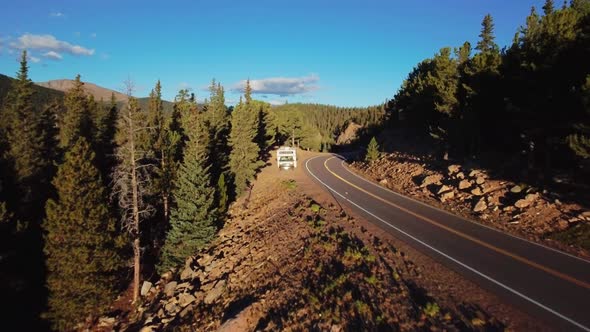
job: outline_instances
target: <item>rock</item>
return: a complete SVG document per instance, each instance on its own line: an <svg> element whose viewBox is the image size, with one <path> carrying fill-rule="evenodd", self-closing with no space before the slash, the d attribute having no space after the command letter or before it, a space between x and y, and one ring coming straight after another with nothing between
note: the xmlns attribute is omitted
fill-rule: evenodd
<svg viewBox="0 0 590 332"><path fill-rule="evenodd" d="M522 191L522 187L518 186L520 185L516 185L514 186L510 189L511 194L512 193L515 193L516 194L521 192Z"/></svg>
<svg viewBox="0 0 590 332"><path fill-rule="evenodd" d="M485 199L483 198L481 198L474 207L473 210L475 212L481 212L487 209L487 205Z"/></svg>
<svg viewBox="0 0 590 332"><path fill-rule="evenodd" d="M452 165L448 166L448 174L451 175L456 173L459 172L461 166L459 165Z"/></svg>
<svg viewBox="0 0 590 332"><path fill-rule="evenodd" d="M531 203L529 200L523 199L517 200L514 206L521 209L528 207Z"/></svg>
<svg viewBox="0 0 590 332"><path fill-rule="evenodd" d="M193 310L193 306L188 306L186 307L182 310L180 311L179 315L182 319L183 318L189 313Z"/></svg>
<svg viewBox="0 0 590 332"><path fill-rule="evenodd" d="M102 317L100 318L99 319L98 326L101 327L106 327L114 325L115 321L115 318L113 317Z"/></svg>
<svg viewBox="0 0 590 332"><path fill-rule="evenodd" d="M168 283L167 283L164 288L164 293L167 295L165 296L171 297L173 296L178 283L179 282L173 281Z"/></svg>
<svg viewBox="0 0 590 332"><path fill-rule="evenodd" d="M437 194L441 194L448 191L451 191L452 189L451 187L444 185L443 184L437 192Z"/></svg>
<svg viewBox="0 0 590 332"><path fill-rule="evenodd" d="M476 180L476 184L481 185L484 183L485 183L485 178L481 176L478 176Z"/></svg>
<svg viewBox="0 0 590 332"><path fill-rule="evenodd" d="M221 280L217 282L212 290L208 292L207 296L205 297L204 302L207 304L211 304L221 296L225 290L226 281L225 280Z"/></svg>
<svg viewBox="0 0 590 332"><path fill-rule="evenodd" d="M173 275L171 271L169 271L162 274L161 279L165 280L166 282L172 279Z"/></svg>
<svg viewBox="0 0 590 332"><path fill-rule="evenodd" d="M454 196L455 196L453 191L448 191L441 194L439 198L441 202L445 202L446 200L454 198Z"/></svg>
<svg viewBox="0 0 590 332"><path fill-rule="evenodd" d="M188 293L181 293L179 296L178 304L183 308L192 303L195 302L196 299L192 294Z"/></svg>
<svg viewBox="0 0 590 332"><path fill-rule="evenodd" d="M179 311L179 308L177 304L177 300L174 298L172 298L164 307L167 312L170 313L175 313Z"/></svg>
<svg viewBox="0 0 590 332"><path fill-rule="evenodd" d="M475 187L475 188L471 190L471 194L475 196L482 196L483 194L482 189L481 191L480 187Z"/></svg>
<svg viewBox="0 0 590 332"><path fill-rule="evenodd" d="M434 174L432 175L426 176L423 180L421 185L419 186L422 188L432 184L440 184L440 182L442 179L442 175L438 174Z"/></svg>
<svg viewBox="0 0 590 332"><path fill-rule="evenodd" d="M189 267L191 266L187 266L181 273L180 278L182 280L186 280L193 279L194 273L194 271Z"/></svg>
<svg viewBox="0 0 590 332"><path fill-rule="evenodd" d="M469 173L469 177L471 178L475 178L477 177L482 173L478 170L473 170Z"/></svg>
<svg viewBox="0 0 590 332"><path fill-rule="evenodd" d="M472 183L470 181L466 180L461 180L458 187L461 190L467 189L471 187L472 185Z"/></svg>
<svg viewBox="0 0 590 332"><path fill-rule="evenodd" d="M382 180L378 182L383 185L384 185L388 184L388 180L386 179L382 179Z"/></svg>
<svg viewBox="0 0 590 332"><path fill-rule="evenodd" d="M554 203L557 205L561 205L562 204L560 200L559 199L555 199Z"/></svg>
<svg viewBox="0 0 590 332"><path fill-rule="evenodd" d="M141 296L146 296L149 292L153 285L152 283L148 281L144 281L142 285L141 290L140 292Z"/></svg>
<svg viewBox="0 0 590 332"><path fill-rule="evenodd" d="M456 178L459 179L465 179L465 176L463 172L460 172L456 174Z"/></svg>
<svg viewBox="0 0 590 332"><path fill-rule="evenodd" d="M152 332L160 330L158 325L149 325L141 328L140 332Z"/></svg>

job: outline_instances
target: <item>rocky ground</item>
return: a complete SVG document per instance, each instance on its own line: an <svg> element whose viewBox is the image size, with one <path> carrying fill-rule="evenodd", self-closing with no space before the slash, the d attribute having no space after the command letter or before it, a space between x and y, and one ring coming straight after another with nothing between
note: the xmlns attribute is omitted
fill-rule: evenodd
<svg viewBox="0 0 590 332"><path fill-rule="evenodd" d="M564 250L583 257L590 257L590 212L579 204L568 202L561 202L558 194L542 189L493 177L486 171L473 166L466 166L443 161L433 162L426 158L400 152L390 153L371 163L354 162L351 167L359 173L395 191L463 216L529 239Z"/></svg>
<svg viewBox="0 0 590 332"><path fill-rule="evenodd" d="M184 266L157 279L143 282L141 303L133 310L117 310L109 317L102 317L93 330L142 331L178 330L185 331L325 330L330 331L389 330L450 330L540 330L543 326L443 267L401 243L375 226L353 216L305 176L301 169L294 172L280 172L271 165L263 170L255 184L252 193L232 205L227 220L218 237L209 247L187 259ZM129 301L123 295L118 302Z"/></svg>

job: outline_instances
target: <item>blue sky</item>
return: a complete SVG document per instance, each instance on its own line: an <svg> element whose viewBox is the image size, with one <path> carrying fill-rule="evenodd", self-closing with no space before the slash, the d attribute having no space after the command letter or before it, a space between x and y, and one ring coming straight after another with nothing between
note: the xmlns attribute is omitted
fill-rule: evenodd
<svg viewBox="0 0 590 332"><path fill-rule="evenodd" d="M158 78L162 81L164 98L172 100L180 88L191 88L200 101L207 96L205 88L214 77L226 87L226 100L230 103L238 99L240 82L248 78L254 81L255 98L273 103L292 102L312 102L348 106L364 106L378 104L393 96L408 73L420 60L431 56L444 46L458 46L467 40L476 43L482 17L489 12L495 19L497 41L500 46L509 44L517 28L522 25L533 4L540 10L544 0L403 0L326 1L320 0L182 1L88 0L54 1L7 0L0 3L0 73L13 76L18 68L18 49L28 48L31 54L30 75L34 82L73 77L80 72L82 79L112 89L121 90L123 81L129 77L135 82L137 96L146 96Z"/></svg>

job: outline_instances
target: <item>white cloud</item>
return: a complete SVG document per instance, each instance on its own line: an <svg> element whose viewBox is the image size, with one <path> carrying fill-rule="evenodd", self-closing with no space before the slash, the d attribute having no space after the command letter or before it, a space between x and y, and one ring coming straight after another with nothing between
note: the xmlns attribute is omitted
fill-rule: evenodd
<svg viewBox="0 0 590 332"><path fill-rule="evenodd" d="M316 90L319 88L316 84L319 80L319 76L314 74L303 77L279 77L250 80L250 84L253 93L260 94L267 94L285 96L308 93ZM234 85L233 91L242 93L246 85L246 80L242 80Z"/></svg>
<svg viewBox="0 0 590 332"><path fill-rule="evenodd" d="M59 53L68 53L72 55L77 55L90 56L94 54L95 50L86 48L78 45L73 45L65 41L58 40L53 35L44 35L24 34L15 41L11 43L11 48L22 50L22 49L39 50L48 52L53 51Z"/></svg>
<svg viewBox="0 0 590 332"><path fill-rule="evenodd" d="M37 63L41 61L41 59L37 57L30 55L28 56L27 56L29 61L34 62L32 63Z"/></svg>
<svg viewBox="0 0 590 332"><path fill-rule="evenodd" d="M63 56L61 54L54 51L49 51L41 55L43 56L43 57L54 60L62 60L63 58Z"/></svg>
<svg viewBox="0 0 590 332"><path fill-rule="evenodd" d="M52 12L48 15L51 17L56 18L64 18L65 16L65 14L61 12L57 11L56 12Z"/></svg>

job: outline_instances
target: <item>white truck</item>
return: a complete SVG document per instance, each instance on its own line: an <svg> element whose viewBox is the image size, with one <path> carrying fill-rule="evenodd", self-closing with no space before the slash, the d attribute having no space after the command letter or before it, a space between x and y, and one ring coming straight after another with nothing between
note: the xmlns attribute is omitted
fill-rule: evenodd
<svg viewBox="0 0 590 332"><path fill-rule="evenodd" d="M277 151L277 163L278 167L283 169L296 168L297 166L297 160L296 149L292 147L280 147Z"/></svg>

